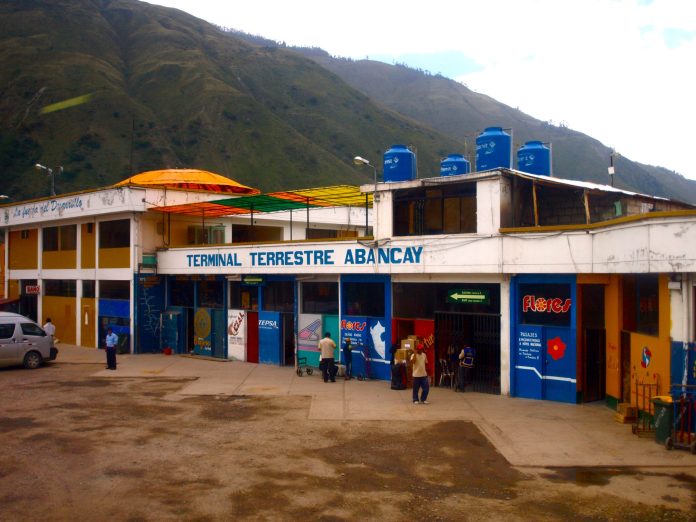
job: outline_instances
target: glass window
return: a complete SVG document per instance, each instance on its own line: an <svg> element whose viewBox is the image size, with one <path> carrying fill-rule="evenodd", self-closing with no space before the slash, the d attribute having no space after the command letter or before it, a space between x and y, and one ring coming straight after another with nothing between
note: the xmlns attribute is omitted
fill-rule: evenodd
<svg viewBox="0 0 696 522"><path fill-rule="evenodd" d="M20 325L24 335L28 335L44 337L47 336L45 332L42 328L37 325L33 323L21 323Z"/></svg>
<svg viewBox="0 0 696 522"><path fill-rule="evenodd" d="M77 226L75 225L66 225L60 227L60 250L76 250Z"/></svg>
<svg viewBox="0 0 696 522"><path fill-rule="evenodd" d="M126 219L121 220L105 221L99 222L99 248L121 248L130 246L130 220Z"/></svg>
<svg viewBox="0 0 696 522"><path fill-rule="evenodd" d="M94 298L96 294L95 295L96 282L93 280L82 280L82 297L87 298Z"/></svg>
<svg viewBox="0 0 696 522"><path fill-rule="evenodd" d="M102 280L99 283L99 297L105 299L130 300L130 281Z"/></svg>
<svg viewBox="0 0 696 522"><path fill-rule="evenodd" d="M384 283L377 283L358 282L354 283L345 283L343 287L345 296L344 301L345 305L343 309L347 315L379 317L384 317L385 313L384 294Z"/></svg>
<svg viewBox="0 0 696 522"><path fill-rule="evenodd" d="M224 304L224 281L208 280L204 280L199 282L198 297L198 306L208 308L223 308Z"/></svg>
<svg viewBox="0 0 696 522"><path fill-rule="evenodd" d="M189 279L181 279L177 278L171 281L170 290L171 295L170 302L171 306L179 306L192 308L194 305L194 281Z"/></svg>
<svg viewBox="0 0 696 522"><path fill-rule="evenodd" d="M239 309L255 311L258 310L258 288L253 286L242 285L241 282L230 282L230 308L235 309Z"/></svg>
<svg viewBox="0 0 696 522"><path fill-rule="evenodd" d="M628 331L638 332L650 335L659 335L659 279L657 275L639 275L635 276L625 276L623 280L623 328Z"/></svg>
<svg viewBox="0 0 696 522"><path fill-rule="evenodd" d="M43 250L47 252L59 250L59 232L58 227L47 227L42 230Z"/></svg>
<svg viewBox="0 0 696 522"><path fill-rule="evenodd" d="M76 281L72 280L43 280L44 292L44 296L65 297L76 297Z"/></svg>
<svg viewBox="0 0 696 522"><path fill-rule="evenodd" d="M16 324L13 323L9 324L0 324L0 339L10 339L14 334L15 329L15 325Z"/></svg>
<svg viewBox="0 0 696 522"><path fill-rule="evenodd" d="M334 282L306 282L302 284L302 313L325 314L338 314L338 283Z"/></svg>
<svg viewBox="0 0 696 522"><path fill-rule="evenodd" d="M272 282L267 282L263 289L263 307L265 311L289 312L293 312L294 306L294 281L274 281Z"/></svg>

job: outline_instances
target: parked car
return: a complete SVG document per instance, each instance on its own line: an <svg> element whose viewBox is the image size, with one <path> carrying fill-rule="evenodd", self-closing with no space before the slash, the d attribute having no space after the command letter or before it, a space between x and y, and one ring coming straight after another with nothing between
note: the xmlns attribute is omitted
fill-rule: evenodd
<svg viewBox="0 0 696 522"><path fill-rule="evenodd" d="M23 364L25 368L32 369L38 368L45 362L55 360L58 352L54 345L53 337L46 334L42 327L32 320L19 314L7 312L0 312L0 366L7 366Z"/></svg>

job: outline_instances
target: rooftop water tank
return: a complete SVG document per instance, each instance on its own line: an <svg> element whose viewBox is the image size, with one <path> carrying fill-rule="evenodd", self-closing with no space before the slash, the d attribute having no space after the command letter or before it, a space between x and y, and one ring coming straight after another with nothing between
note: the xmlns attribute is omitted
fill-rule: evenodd
<svg viewBox="0 0 696 522"><path fill-rule="evenodd" d="M517 152L518 170L528 173L549 176L551 175L551 160L550 149L544 145L541 141L529 141L519 148Z"/></svg>
<svg viewBox="0 0 696 522"><path fill-rule="evenodd" d="M511 168L511 156L512 152L511 147L512 143L511 136L500 127L489 127L476 138L476 171L482 171L500 168Z"/></svg>
<svg viewBox="0 0 696 522"><path fill-rule="evenodd" d="M447 176L463 174L468 174L470 171L470 164L462 154L449 154L445 159L441 161L440 170L441 176Z"/></svg>
<svg viewBox="0 0 696 522"><path fill-rule="evenodd" d="M396 144L398 145L392 145L390 149L386 151L384 155L383 174L383 178L384 182L395 182L412 180L416 178L416 161L415 154L404 145Z"/></svg>

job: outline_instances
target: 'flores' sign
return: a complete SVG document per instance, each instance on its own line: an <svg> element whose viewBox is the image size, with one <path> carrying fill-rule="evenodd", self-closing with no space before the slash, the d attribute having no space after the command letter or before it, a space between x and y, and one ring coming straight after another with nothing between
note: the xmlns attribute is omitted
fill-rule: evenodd
<svg viewBox="0 0 696 522"><path fill-rule="evenodd" d="M534 324L556 326L570 326L572 304L570 284L519 284L520 305L520 322L524 324Z"/></svg>

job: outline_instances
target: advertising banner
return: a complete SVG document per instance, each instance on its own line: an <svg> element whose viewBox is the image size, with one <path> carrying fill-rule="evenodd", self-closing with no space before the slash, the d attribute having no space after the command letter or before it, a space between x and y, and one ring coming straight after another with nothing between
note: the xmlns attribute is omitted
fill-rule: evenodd
<svg viewBox="0 0 696 522"><path fill-rule="evenodd" d="M227 337L228 347L227 358L240 361L246 361L247 324L247 313L243 310L228 310L228 316Z"/></svg>

